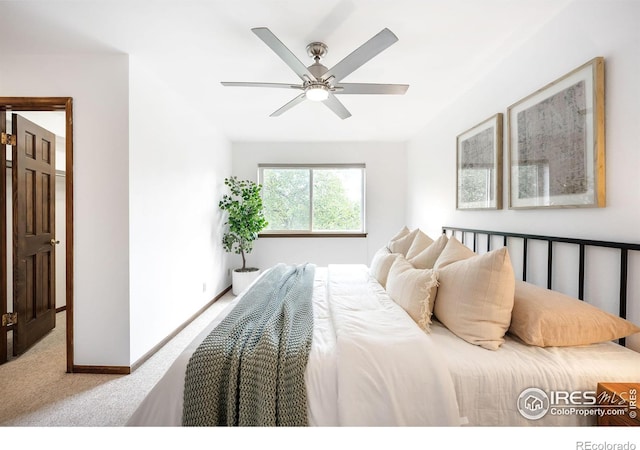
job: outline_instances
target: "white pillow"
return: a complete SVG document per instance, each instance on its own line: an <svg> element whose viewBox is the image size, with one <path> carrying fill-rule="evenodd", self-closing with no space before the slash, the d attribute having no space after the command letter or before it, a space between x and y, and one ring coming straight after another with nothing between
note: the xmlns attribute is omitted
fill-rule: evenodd
<svg viewBox="0 0 640 450"><path fill-rule="evenodd" d="M408 261L417 269L430 269L434 267L437 259L445 247L448 241L447 235L442 234L438 239L422 251L413 257L409 257L410 253L408 251L407 257Z"/></svg>
<svg viewBox="0 0 640 450"><path fill-rule="evenodd" d="M429 332L433 307L433 299L435 299L438 285L437 274L434 270L424 270L416 269L400 254L392 264L387 280L387 285L386 290L390 297L407 312L414 321L424 330Z"/></svg>
<svg viewBox="0 0 640 450"><path fill-rule="evenodd" d="M504 336L509 327L514 303L515 279L507 248L504 247L493 251L451 263L438 270L438 279L439 285L435 301L434 315L454 334L470 343L496 351L504 341Z"/></svg>
<svg viewBox="0 0 640 450"><path fill-rule="evenodd" d="M388 245L389 250L393 253L399 253L405 256L411 245L416 236L420 230L416 229L406 235L398 239L390 241Z"/></svg>
<svg viewBox="0 0 640 450"><path fill-rule="evenodd" d="M391 253L387 247L383 247L374 254L369 268L369 272L380 284L384 289L386 286L388 274L391 267L396 258L401 255L395 253Z"/></svg>
<svg viewBox="0 0 640 450"><path fill-rule="evenodd" d="M431 245L434 241L430 237L420 230L419 229L411 245L406 254L406 258L410 259L418 254L424 250Z"/></svg>

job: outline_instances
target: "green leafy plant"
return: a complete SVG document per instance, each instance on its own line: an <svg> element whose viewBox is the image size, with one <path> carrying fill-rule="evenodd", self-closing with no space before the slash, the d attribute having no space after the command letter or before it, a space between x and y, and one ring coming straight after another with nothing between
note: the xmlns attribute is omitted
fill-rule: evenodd
<svg viewBox="0 0 640 450"><path fill-rule="evenodd" d="M239 180L234 176L225 179L225 185L229 188L230 194L225 194L219 204L220 209L228 212L227 223L230 229L224 234L222 242L225 251L242 255L243 266L239 271L251 271L256 269L246 268L246 254L252 253L254 241L258 238L258 233L268 225L264 215L261 193L262 186L250 180Z"/></svg>

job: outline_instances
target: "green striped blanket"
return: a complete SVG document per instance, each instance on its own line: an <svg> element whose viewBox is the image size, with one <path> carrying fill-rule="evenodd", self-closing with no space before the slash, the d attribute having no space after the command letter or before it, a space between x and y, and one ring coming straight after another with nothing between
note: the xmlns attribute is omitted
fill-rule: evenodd
<svg viewBox="0 0 640 450"><path fill-rule="evenodd" d="M313 326L312 295L315 266L310 264L294 266L278 264L265 273L243 296L235 307L203 341L191 357L186 370L184 390L183 426L307 426L307 402L304 374L311 346Z"/></svg>

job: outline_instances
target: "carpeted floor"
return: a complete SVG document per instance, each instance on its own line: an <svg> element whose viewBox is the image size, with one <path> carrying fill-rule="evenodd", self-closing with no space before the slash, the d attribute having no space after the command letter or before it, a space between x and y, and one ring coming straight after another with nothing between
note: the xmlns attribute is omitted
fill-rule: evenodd
<svg viewBox="0 0 640 450"><path fill-rule="evenodd" d="M0 366L0 390L2 397L0 404L0 426L123 426L142 400L179 354L212 319L234 298L229 292L210 307L139 368L129 375L67 374L66 369L65 340L65 312L57 313L56 328L26 353Z"/></svg>

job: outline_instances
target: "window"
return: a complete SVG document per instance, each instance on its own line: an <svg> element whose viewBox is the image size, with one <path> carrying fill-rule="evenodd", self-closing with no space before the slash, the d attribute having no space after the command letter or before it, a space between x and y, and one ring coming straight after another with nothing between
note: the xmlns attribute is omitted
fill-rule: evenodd
<svg viewBox="0 0 640 450"><path fill-rule="evenodd" d="M270 223L262 234L281 234L356 235L365 233L364 208L365 164L325 165L277 165L259 164L259 181L262 186L263 203L266 220Z"/></svg>

